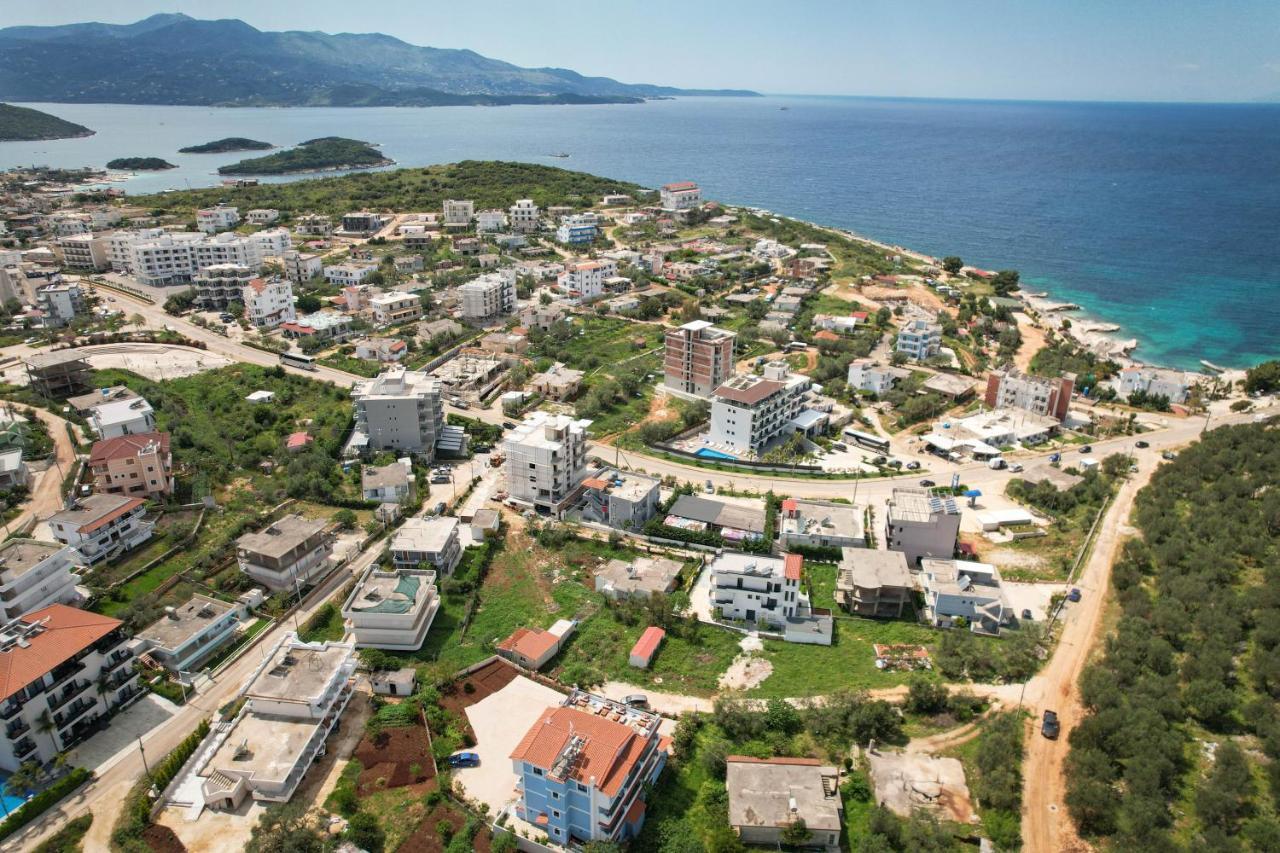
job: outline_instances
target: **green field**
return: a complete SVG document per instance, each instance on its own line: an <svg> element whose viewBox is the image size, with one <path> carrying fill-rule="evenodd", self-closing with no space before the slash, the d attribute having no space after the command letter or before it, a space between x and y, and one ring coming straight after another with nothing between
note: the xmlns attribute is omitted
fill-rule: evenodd
<svg viewBox="0 0 1280 853"><path fill-rule="evenodd" d="M773 664L773 673L748 694L753 696L786 698L825 694L846 688L883 688L896 686L909 680L910 673L881 671L875 667L874 644L911 643L931 646L939 636L935 630L911 621L859 619L837 619L834 626L833 644L829 646L799 644L766 639L764 657Z"/></svg>

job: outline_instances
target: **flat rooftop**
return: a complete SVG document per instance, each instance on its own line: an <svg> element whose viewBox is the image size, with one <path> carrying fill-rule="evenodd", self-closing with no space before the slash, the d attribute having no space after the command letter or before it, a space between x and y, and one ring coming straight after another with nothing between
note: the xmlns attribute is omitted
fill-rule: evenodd
<svg viewBox="0 0 1280 853"><path fill-rule="evenodd" d="M615 470L606 470L584 481L584 485L590 488L602 489L610 494L633 502L641 500L655 487L659 485L659 481L655 478L629 473L619 472Z"/></svg>
<svg viewBox="0 0 1280 853"><path fill-rule="evenodd" d="M310 702L320 694L340 667L346 662L352 652L350 646L329 644L316 647L285 641L273 651L258 675L243 694L250 699L276 700L294 702Z"/></svg>
<svg viewBox="0 0 1280 853"><path fill-rule="evenodd" d="M729 808L728 821L731 826L778 827L791 823L795 817L800 817L811 831L836 832L840 831L842 808L836 784L837 772L834 766L823 765L815 759L787 758L759 759L741 756L728 756L726 785L729 792ZM824 778L832 779L830 786L832 793L828 795L824 786ZM796 806L792 814L792 801Z"/></svg>
<svg viewBox="0 0 1280 853"><path fill-rule="evenodd" d="M223 769L247 772L257 781L283 781L294 768L301 754L321 721L278 716L248 713L242 715L206 765L202 775L209 776L216 770Z"/></svg>
<svg viewBox="0 0 1280 853"><path fill-rule="evenodd" d="M809 535L838 535L847 537L858 538L864 535L864 511L861 507L854 505L829 504L789 499L783 503L783 512L780 520L782 532L786 534ZM794 518L787 510L789 506L794 506L795 512Z"/></svg>
<svg viewBox="0 0 1280 853"><path fill-rule="evenodd" d="M837 579L837 589L850 589L855 586L867 589L889 587L913 587L913 581L903 553L898 551L884 551L860 548L844 548Z"/></svg>
<svg viewBox="0 0 1280 853"><path fill-rule="evenodd" d="M8 540L0 544L0 574L16 579L62 550L65 546L51 544L34 540L21 538Z"/></svg>
<svg viewBox="0 0 1280 853"><path fill-rule="evenodd" d="M443 550L459 524L459 520L454 517L420 518L414 517L406 520L392 538L391 547L392 551L437 552Z"/></svg>
<svg viewBox="0 0 1280 853"><path fill-rule="evenodd" d="M596 577L606 581L619 591L646 591L652 593L663 593L670 587L682 569L682 563L666 558L637 557L632 563L617 559L611 560L596 572Z"/></svg>
<svg viewBox="0 0 1280 853"><path fill-rule="evenodd" d="M308 520L294 513L283 517L260 531L242 535L237 541L237 547L255 554L278 559L323 530L325 525L320 521Z"/></svg>
<svg viewBox="0 0 1280 853"><path fill-rule="evenodd" d="M681 495L670 509L669 514L710 524L761 534L764 530L766 517L764 510L731 504L691 495Z"/></svg>
<svg viewBox="0 0 1280 853"><path fill-rule="evenodd" d="M155 646L168 650L176 649L207 628L237 606L237 605L197 594L184 604L177 607L137 634L138 638L151 641Z"/></svg>
<svg viewBox="0 0 1280 853"><path fill-rule="evenodd" d="M782 577L784 572L784 559L780 557L775 557L732 551L725 551L711 563L712 572L723 572L764 577Z"/></svg>
<svg viewBox="0 0 1280 853"><path fill-rule="evenodd" d="M957 515L961 512L952 496L939 494L920 488L911 488L905 489L895 488L892 493L891 504L889 511L891 519L899 521L925 523L929 522L935 514Z"/></svg>
<svg viewBox="0 0 1280 853"><path fill-rule="evenodd" d="M403 614L413 610L431 597L436 575L435 571L401 570L387 572L374 570L364 577L342 609L346 611L366 613Z"/></svg>

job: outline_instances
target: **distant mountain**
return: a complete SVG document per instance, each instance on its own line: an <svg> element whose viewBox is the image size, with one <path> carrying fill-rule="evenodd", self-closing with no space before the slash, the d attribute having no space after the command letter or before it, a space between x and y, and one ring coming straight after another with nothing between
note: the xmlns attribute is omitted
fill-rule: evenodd
<svg viewBox="0 0 1280 853"><path fill-rule="evenodd" d="M0 98L42 102L294 106L415 106L530 103L627 103L645 98L687 95L758 95L748 90L692 90L644 84L628 84L604 77L588 77L563 68L524 68L464 50L415 46L383 34L331 34L299 31L263 32L239 20L197 20L181 14L159 14L129 25L86 23L49 27L20 26L0 29Z"/></svg>
<svg viewBox="0 0 1280 853"><path fill-rule="evenodd" d="M0 104L0 141L19 141L48 140L88 136L93 135L94 131L82 126L34 109L6 104Z"/></svg>

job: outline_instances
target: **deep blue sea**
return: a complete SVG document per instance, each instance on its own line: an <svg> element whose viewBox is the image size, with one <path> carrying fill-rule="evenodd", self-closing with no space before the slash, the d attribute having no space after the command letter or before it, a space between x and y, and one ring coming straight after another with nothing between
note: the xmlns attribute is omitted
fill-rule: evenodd
<svg viewBox="0 0 1280 853"><path fill-rule="evenodd" d="M176 148L226 136L247 136L286 145L321 135L344 135L381 143L386 153L404 166L487 158L535 161L654 185L678 179L697 180L710 198L759 206L938 255L956 254L981 267L1019 269L1030 287L1082 305L1091 316L1124 326L1123 335L1140 340L1136 358L1195 369L1200 359L1235 367L1280 355L1280 105L1167 105L949 101L771 96L763 99L678 99L641 105L351 109L231 109L52 104L35 106L97 130L92 138L33 143L0 143L0 165L101 165L116 156L161 156L180 169L136 178L125 185L129 193L217 183L215 168L246 155L178 155ZM572 153L567 160L546 156L558 150Z"/></svg>

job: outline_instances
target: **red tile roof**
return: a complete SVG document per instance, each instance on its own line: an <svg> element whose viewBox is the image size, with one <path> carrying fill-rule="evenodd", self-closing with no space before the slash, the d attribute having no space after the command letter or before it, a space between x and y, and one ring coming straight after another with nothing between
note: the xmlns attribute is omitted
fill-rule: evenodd
<svg viewBox="0 0 1280 853"><path fill-rule="evenodd" d="M0 651L0 701L7 699L102 638L122 624L120 620L60 604L55 604L20 617L24 623L35 624L43 621L44 630L28 637L28 646L24 648L15 644L6 651Z"/></svg>
<svg viewBox="0 0 1280 853"><path fill-rule="evenodd" d="M517 629L497 646L498 650L503 651L514 652L532 661L536 661L557 644L560 638L550 632L539 629L531 629L523 627Z"/></svg>
<svg viewBox="0 0 1280 853"><path fill-rule="evenodd" d="M798 506L796 499L790 498L782 500L781 509L785 512L793 512L797 510Z"/></svg>
<svg viewBox="0 0 1280 853"><path fill-rule="evenodd" d="M314 439L306 432L296 432L289 435L286 442L287 449L298 449L304 447Z"/></svg>
<svg viewBox="0 0 1280 853"><path fill-rule="evenodd" d="M798 580L801 578L803 566L803 556L799 554L787 553L784 557L784 577L788 580Z"/></svg>
<svg viewBox="0 0 1280 853"><path fill-rule="evenodd" d="M813 337L818 340L829 341L838 341L842 339L835 333L828 330L824 330L817 332Z"/></svg>
<svg viewBox="0 0 1280 853"><path fill-rule="evenodd" d="M682 182L675 182L664 185L663 189L671 191L688 190L697 188L697 183L690 181L684 181Z"/></svg>
<svg viewBox="0 0 1280 853"><path fill-rule="evenodd" d="M588 478L583 480L582 485L586 488L599 490L607 488L609 484L607 481L599 478Z"/></svg>
<svg viewBox="0 0 1280 853"><path fill-rule="evenodd" d="M594 783L606 797L616 796L629 772L645 750L646 740L629 726L574 707L558 706L546 710L519 742L510 756L512 760L523 761L546 770L550 769L573 735L586 738L581 755L571 768L570 777L585 784Z"/></svg>
<svg viewBox="0 0 1280 853"><path fill-rule="evenodd" d="M154 442L158 443L161 456L169 455L170 449L170 434L166 432L151 432L149 433L133 434L100 440L94 443L89 460L91 466L111 460L136 456Z"/></svg>
<svg viewBox="0 0 1280 853"><path fill-rule="evenodd" d="M651 659L665 636L665 630L655 626L651 626L646 629L630 651L630 657L640 657L647 662Z"/></svg>

